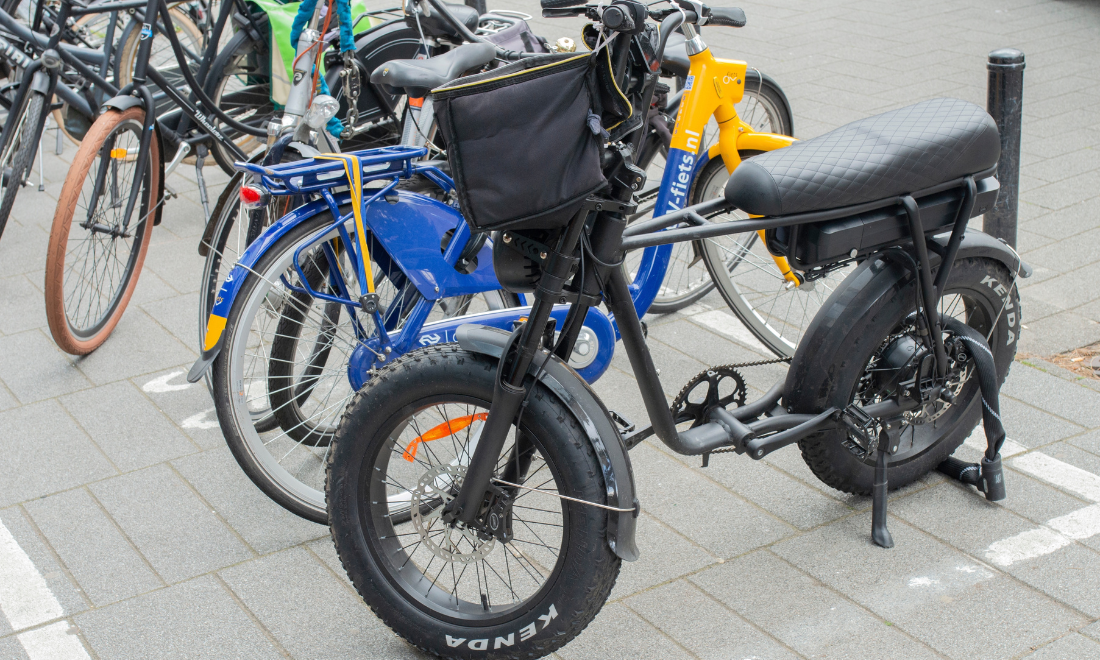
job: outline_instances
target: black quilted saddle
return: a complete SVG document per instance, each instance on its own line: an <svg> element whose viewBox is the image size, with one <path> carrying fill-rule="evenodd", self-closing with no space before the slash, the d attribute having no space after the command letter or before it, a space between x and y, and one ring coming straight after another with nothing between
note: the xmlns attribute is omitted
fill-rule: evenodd
<svg viewBox="0 0 1100 660"><path fill-rule="evenodd" d="M979 106L957 99L941 98L927 101L853 122L815 138L798 142L788 147L756 156L738 166L725 187L725 199L747 213L766 216L779 216L844 207L910 193L966 176L988 170L997 164L1000 153L999 134L994 120Z"/></svg>

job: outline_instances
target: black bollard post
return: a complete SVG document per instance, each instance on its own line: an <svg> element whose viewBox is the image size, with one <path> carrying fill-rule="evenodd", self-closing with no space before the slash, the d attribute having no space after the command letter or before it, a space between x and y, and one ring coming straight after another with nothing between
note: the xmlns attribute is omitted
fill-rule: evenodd
<svg viewBox="0 0 1100 660"><path fill-rule="evenodd" d="M1021 51L1009 47L990 52L987 66L988 70L987 110L996 122L1000 133L1001 153L996 176L1000 184L1000 191L995 207L984 215L983 231L993 237L1003 239L1015 249L1017 236L1018 193L1022 114L1022 92L1025 57Z"/></svg>
<svg viewBox="0 0 1100 660"><path fill-rule="evenodd" d="M465 0L465 4L470 7L474 8L478 11L479 15L487 13L486 0Z"/></svg>

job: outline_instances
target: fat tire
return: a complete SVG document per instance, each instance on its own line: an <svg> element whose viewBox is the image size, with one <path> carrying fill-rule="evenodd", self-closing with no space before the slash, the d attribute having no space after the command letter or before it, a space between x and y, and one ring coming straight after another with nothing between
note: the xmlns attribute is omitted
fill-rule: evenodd
<svg viewBox="0 0 1100 660"><path fill-rule="evenodd" d="M793 413L817 413L831 406L846 407L868 361L883 341L915 308L916 282L902 260L888 255L878 255L863 265L877 280L860 289L857 275L866 275L857 268L831 296L800 342L787 377L785 403ZM944 295L966 291L996 312L1005 301L994 286L1009 290L1011 306L999 317L991 342L999 383L1004 382L1013 360L1020 327L1019 296L1011 274L1002 263L988 258L962 258L955 262ZM861 495L871 494L875 461L862 459L842 445L846 431L827 431L810 436L799 443L804 461L821 481L836 490ZM969 391L965 412L926 449L912 457L889 466L888 477L890 490L906 486L934 469L963 443L982 417L976 376L970 377L960 398ZM907 273L899 279L891 275L900 271ZM828 328L823 320L828 315Z"/></svg>
<svg viewBox="0 0 1100 660"><path fill-rule="evenodd" d="M365 469L364 461L399 419L428 397L461 394L483 400L487 406L492 397L497 361L448 344L414 351L380 370L353 399L342 419L329 454L326 487L332 538L343 566L359 594L381 620L412 645L434 656L457 660L482 659L498 660L542 657L565 645L583 631L608 600L622 562L607 546L607 513L593 507L568 503L569 543L563 550L565 564L534 597L537 601L509 621L486 627L463 626L435 618L404 598L374 559L360 521L358 502L360 472ZM537 385L524 416L543 438L540 443L548 459L553 459L572 496L603 503L606 499L599 464L591 446L573 415L543 387ZM489 639L516 633L515 646L475 651L448 647L446 638ZM535 622L538 634L526 641L519 639L518 630ZM543 628L537 616L545 613L552 603L558 615Z"/></svg>

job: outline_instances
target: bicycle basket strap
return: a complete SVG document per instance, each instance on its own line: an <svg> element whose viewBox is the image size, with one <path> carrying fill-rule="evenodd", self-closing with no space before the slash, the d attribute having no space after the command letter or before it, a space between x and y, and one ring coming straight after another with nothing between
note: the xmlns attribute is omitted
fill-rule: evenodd
<svg viewBox="0 0 1100 660"><path fill-rule="evenodd" d="M508 66L456 80L431 92L464 216L471 227L478 231L527 228L551 228L564 226L579 209L585 197L607 184L600 167L600 125L588 120L594 108L594 58L588 54L554 54L528 58Z"/></svg>
<svg viewBox="0 0 1100 660"><path fill-rule="evenodd" d="M365 227L362 214L363 210L362 170L360 160L355 154L347 154L327 153L314 157L320 160L341 160L348 180L356 232L359 245L359 264L357 264L357 275L362 283L366 282L366 290L371 294L375 293L374 279L370 257L367 245Z"/></svg>

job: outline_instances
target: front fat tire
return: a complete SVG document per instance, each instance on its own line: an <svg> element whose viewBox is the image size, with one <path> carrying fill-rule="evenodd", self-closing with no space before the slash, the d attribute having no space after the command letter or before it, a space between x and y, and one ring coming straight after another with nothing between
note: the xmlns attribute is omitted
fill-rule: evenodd
<svg viewBox="0 0 1100 660"><path fill-rule="evenodd" d="M370 472L370 459L387 441L392 427L431 397L461 396L476 399L487 408L492 398L496 360L448 344L415 351L381 370L353 399L340 423L329 458L326 487L331 532L338 555L355 588L379 618L411 644L435 656L458 659L502 659L542 657L567 644L587 626L607 601L622 563L607 544L607 514L601 509L565 502L567 539L558 568L539 591L509 614L510 620L482 626L459 624L416 605L395 584L378 561L361 520L360 497L364 472ZM540 450L555 464L570 495L591 501L605 502L599 464L588 441L570 412L554 397L540 386L530 397L523 428L539 434ZM513 646L496 642L498 638L513 640Z"/></svg>
<svg viewBox="0 0 1100 660"><path fill-rule="evenodd" d="M784 402L793 413L816 413L833 406L842 409L848 404L864 368L883 340L915 309L915 280L899 257L877 255L851 274L833 294L811 325L796 353L787 377ZM1021 320L1018 293L1011 274L1002 263L986 258L962 258L954 264L944 296L963 295L971 297L992 321L1008 295L1010 304L997 320L990 342L1000 383L1004 382L1014 358ZM815 434L799 443L804 460L820 481L837 490L860 495L871 494L874 472L874 458L863 460L843 445L846 432L832 431ZM958 399L969 397L964 414L948 417L948 425L925 450L890 464L888 475L890 490L906 486L934 469L960 446L982 418L976 375L970 377ZM986 334L990 328L980 326L979 316L971 316L967 323ZM856 281L871 280L862 288Z"/></svg>

